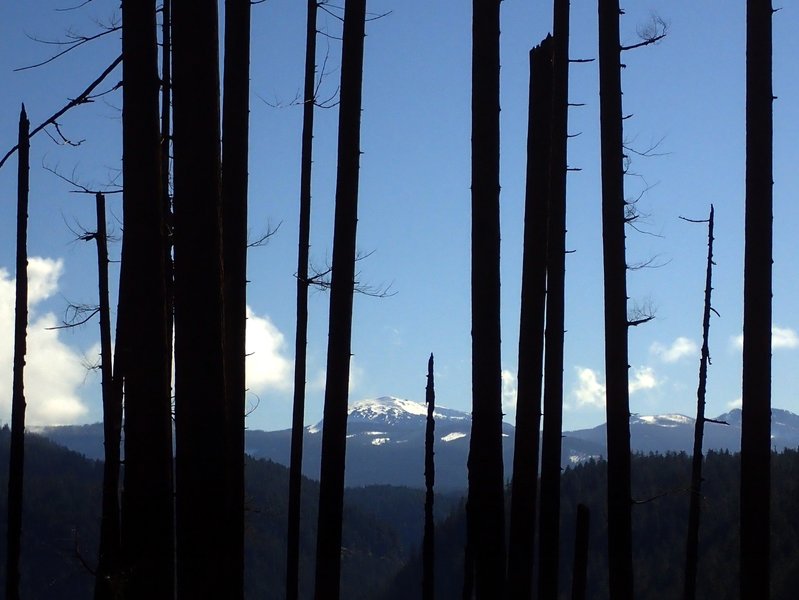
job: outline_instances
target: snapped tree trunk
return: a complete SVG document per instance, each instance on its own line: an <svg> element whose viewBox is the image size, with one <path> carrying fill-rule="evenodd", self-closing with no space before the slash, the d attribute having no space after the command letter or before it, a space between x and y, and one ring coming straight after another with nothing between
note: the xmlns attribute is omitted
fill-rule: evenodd
<svg viewBox="0 0 799 600"><path fill-rule="evenodd" d="M95 237L97 251L101 358L101 385L103 409L104 451L102 509L100 539L94 595L96 600L109 600L116 597L121 588L120 569L120 556L121 548L119 490L121 426L122 422L122 403L115 395L113 381L109 294L108 261L105 198L102 193L96 193L96 216L97 228Z"/></svg>
<svg viewBox="0 0 799 600"><path fill-rule="evenodd" d="M174 0L172 7L174 160L175 278L175 372L177 593L179 598L227 598L228 584L224 553L228 543L227 444L228 430L224 360L223 293L221 239L220 106L217 3L211 0Z"/></svg>
<svg viewBox="0 0 799 600"><path fill-rule="evenodd" d="M20 572L19 568L21 545L24 467L24 435L26 403L24 393L24 371L27 340L26 333L28 318L27 237L29 187L29 153L30 147L29 134L30 124L23 104L20 112L18 138L17 218L14 344L11 419L11 435L9 461L6 578L6 599L19 600Z"/></svg>
<svg viewBox="0 0 799 600"><path fill-rule="evenodd" d="M226 439L227 461L227 544L224 552L228 598L244 598L244 467L246 283L248 172L249 79L250 49L250 0L225 0L224 95L222 121L222 191L224 314L225 335L224 339L226 400L228 413Z"/></svg>
<svg viewBox="0 0 799 600"><path fill-rule="evenodd" d="M506 572L503 457L502 452L501 362L500 349L500 301L499 140L500 4L499 0L473 0L472 90L472 245L471 256L472 348L472 424L468 466L469 487L467 511L469 542L474 558L476 596L478 600L503 597Z"/></svg>
<svg viewBox="0 0 799 600"><path fill-rule="evenodd" d="M129 596L163 598L173 594L174 580L172 434L169 351L164 256L164 231L160 174L159 88L155 1L137 2L126 0L122 4L123 28L123 214L124 222L122 260L126 265L121 274L131 279L126 289L129 323L135 324L136 335L124 336L125 351L125 462L122 504L122 542Z"/></svg>
<svg viewBox="0 0 799 600"><path fill-rule="evenodd" d="M541 519L539 541L539 576L538 597L543 598L555 598L558 591L561 451L563 396L563 378L566 210L567 142L569 46L569 0L555 0L553 32L554 47L551 151L547 243L547 287L543 408L543 416L540 511L547 518Z"/></svg>
<svg viewBox="0 0 799 600"><path fill-rule="evenodd" d="M428 368L426 392L427 415L425 437L425 483L426 487L424 531L422 555L423 561L422 594L423 600L433 600L435 592L434 578L435 556L435 527L433 510L434 506L435 465L434 457L435 418L434 358L432 352L428 362Z"/></svg>
<svg viewBox="0 0 799 600"><path fill-rule="evenodd" d="M633 600L633 587L631 510L629 400L628 375L628 336L625 241L625 216L621 77L618 0L599 0L599 59L602 207L604 282L606 400L608 465L608 537L610 597L616 600Z"/></svg>
<svg viewBox="0 0 799 600"><path fill-rule="evenodd" d="M772 144L773 131L772 108L772 3L768 0L747 0L746 114L746 177L742 408L740 518L740 598L769 598L769 565L771 417L772 221L773 217Z"/></svg>
<svg viewBox="0 0 799 600"><path fill-rule="evenodd" d="M360 117L361 113L365 16L366 0L350 0L345 4L339 114L337 179L330 300L326 383L324 409L315 577L315 597L319 600L338 600L339 596L343 502L349 376L350 368L352 316L355 270L360 144Z"/></svg>
<svg viewBox="0 0 799 600"><path fill-rule="evenodd" d="M539 457L539 452L546 287L547 211L549 188L552 93L552 36L530 51L530 77L527 148L527 183L525 201L525 213L517 388L516 423L510 517L508 561L508 594L511 599L528 600L532 597Z"/></svg>
<svg viewBox="0 0 799 600"><path fill-rule="evenodd" d="M703 439L705 419L705 407L707 372L710 360L709 349L709 330L712 307L711 303L712 285L714 208L712 204L708 221L708 247L703 316L703 341L701 351L697 397L697 411L694 436L690 496L684 589L684 600L693 600L696 596L699 530L700 518L703 457Z"/></svg>
<svg viewBox="0 0 799 600"><path fill-rule="evenodd" d="M307 371L308 292L309 286L308 276L310 236L311 184L315 89L317 0L308 0L307 13L303 108L299 227L297 281L297 309L295 341L294 387L289 481L286 588L286 600L297 600L299 580L299 552L302 468L306 379Z"/></svg>

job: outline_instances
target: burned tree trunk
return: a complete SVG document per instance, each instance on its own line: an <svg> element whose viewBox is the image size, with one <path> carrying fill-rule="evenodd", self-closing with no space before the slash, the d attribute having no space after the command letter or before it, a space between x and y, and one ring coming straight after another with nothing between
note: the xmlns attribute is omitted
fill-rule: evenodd
<svg viewBox="0 0 799 600"><path fill-rule="evenodd" d="M527 153L527 185L525 201L524 241L521 298L516 423L510 517L508 561L508 591L510 599L529 600L532 595L537 499L542 379L542 364L544 352L544 323L546 292L547 209L549 188L552 93L552 38L549 36L530 52L530 78Z"/></svg>
<svg viewBox="0 0 799 600"><path fill-rule="evenodd" d="M115 396L113 382L107 243L105 199L103 193L96 193L96 210L97 228L95 236L97 247L101 359L101 383L103 410L104 444L103 484L101 528L94 596L96 600L115 599L115 591L121 587L120 574L120 553L121 549L119 490L122 408L121 399Z"/></svg>
<svg viewBox="0 0 799 600"><path fill-rule="evenodd" d="M558 592L561 449L563 396L563 364L564 338L566 203L569 42L569 0L556 0L554 8L554 46L552 120L549 204L548 212L547 251L546 350L544 370L543 416L540 511L547 517L540 522L538 597L543 598L555 598Z"/></svg>
<svg viewBox="0 0 799 600"><path fill-rule="evenodd" d="M23 104L20 115L18 137L18 160L15 307L13 376L12 389L10 454L9 459L6 582L6 599L19 600L20 573L19 566L21 546L24 464L24 436L26 403L24 393L24 372L27 341L26 334L28 318L27 236L29 187L29 121Z"/></svg>
<svg viewBox="0 0 799 600"><path fill-rule="evenodd" d="M772 230L773 211L772 150L773 125L772 114L772 8L770 0L747 0L746 134L746 184L743 349L740 521L741 530L740 559L740 598L769 598L769 588L771 408Z"/></svg>
<svg viewBox="0 0 799 600"><path fill-rule="evenodd" d="M500 62L499 30L500 0L473 0L472 91L472 264L471 287L472 315L472 424L468 466L469 485L467 511L469 544L473 553L475 569L475 589L477 600L503 597L505 578L505 535L502 430L500 332L500 275L499 164L500 139L499 120Z"/></svg>
<svg viewBox="0 0 799 600"><path fill-rule="evenodd" d="M360 148L360 118L361 114L365 15L366 0L351 0L345 4L339 118L337 179L329 322L329 330L320 481L315 583L315 597L319 600L338 600L340 591L340 564L349 376L350 372L352 313L354 289Z"/></svg>
<svg viewBox="0 0 799 600"><path fill-rule="evenodd" d="M426 488L424 532L422 554L423 563L422 594L423 600L433 600L434 596L435 538L435 527L433 510L434 504L435 465L434 457L435 418L434 358L432 352L428 362L428 370L426 392L427 413L425 439L425 482Z"/></svg>
<svg viewBox="0 0 799 600"><path fill-rule="evenodd" d="M317 0L308 0L306 34L306 48L304 82L299 229L297 279L297 317L295 340L294 384L289 485L287 548L286 600L296 600L298 596L299 574L299 554L302 466L307 358L308 300L309 283L308 279L310 235L311 183L315 89Z"/></svg>
<svg viewBox="0 0 799 600"><path fill-rule="evenodd" d="M226 447L227 455L227 544L224 552L226 572L227 598L244 598L244 463L246 289L248 164L250 17L250 0L225 0L224 95L222 121L222 215L223 231L222 248L223 254L225 383L226 387L227 417Z"/></svg>
<svg viewBox="0 0 799 600"><path fill-rule="evenodd" d="M228 591L224 552L228 544L227 523L227 414L224 360L223 293L221 241L220 108L217 3L210 0L175 0L172 7L173 68L175 261L175 372L177 593L180 598L226 598Z"/></svg>
<svg viewBox="0 0 799 600"><path fill-rule="evenodd" d="M174 588L172 434L169 351L164 258L164 233L160 173L159 84L157 68L156 14L155 1L137 2L126 0L122 3L123 26L123 209L124 223L122 261L127 264L122 273L133 282L126 287L129 323L136 325L136 334L124 338L125 440L124 492L122 499L122 544L128 579L128 594L132 597L166 597Z"/></svg>
<svg viewBox="0 0 799 600"><path fill-rule="evenodd" d="M599 0L599 59L603 248L604 276L605 350L608 469L608 539L610 596L616 600L633 600L633 587L631 509L629 401L628 372L628 332L626 280L624 175L619 16L619 0Z"/></svg>

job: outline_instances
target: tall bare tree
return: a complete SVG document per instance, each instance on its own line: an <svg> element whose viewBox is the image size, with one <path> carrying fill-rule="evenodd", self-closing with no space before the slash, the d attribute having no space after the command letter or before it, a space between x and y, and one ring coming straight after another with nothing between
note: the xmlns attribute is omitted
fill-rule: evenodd
<svg viewBox="0 0 799 600"><path fill-rule="evenodd" d="M224 314L225 336L224 340L226 397L228 414L226 447L227 451L227 543L224 556L225 561L228 598L243 598L244 528L244 460L246 289L249 95L250 33L250 0L225 0L225 15L224 92L222 120L222 191Z"/></svg>
<svg viewBox="0 0 799 600"><path fill-rule="evenodd" d="M606 399L608 463L608 538L610 596L616 600L633 600L633 587L631 508L628 360L628 332L625 239L626 207L624 193L624 166L619 19L620 13L618 0L599 0L599 59L602 205L604 286Z"/></svg>
<svg viewBox="0 0 799 600"><path fill-rule="evenodd" d="M543 357L546 292L547 212L550 180L552 88L552 37L548 36L540 45L531 50L527 150L527 184L525 200L524 237L518 365L518 379L515 438L508 552L508 595L512 599L528 600L532 597L537 500Z"/></svg>
<svg viewBox="0 0 799 600"><path fill-rule="evenodd" d="M435 462L434 457L435 417L434 355L431 353L428 363L426 394L427 413L425 439L425 481L426 489L423 546L423 563L422 594L423 600L433 600L435 592L435 580L434 576L435 564L435 527L433 510L434 506Z"/></svg>
<svg viewBox="0 0 799 600"><path fill-rule="evenodd" d="M351 0L345 4L339 114L337 179L329 318L329 328L322 447L316 557L315 596L318 600L338 600L340 591L341 535L343 504L348 394L350 368L353 296L354 292L359 171L365 15L366 0Z"/></svg>
<svg viewBox="0 0 799 600"><path fill-rule="evenodd" d="M747 0L746 94L746 186L744 286L742 415L740 515L741 536L740 553L740 598L768 598L770 583L769 563L770 545L771 358L773 206L772 153L773 124L772 61L772 4L770 0Z"/></svg>
<svg viewBox="0 0 799 600"><path fill-rule="evenodd" d="M565 296L567 142L569 51L569 0L554 0L553 46L553 79L552 123L547 245L547 288L543 408L544 424L542 435L541 490L540 511L547 517L541 520L539 542L539 580L538 597L543 598L557 597L558 583L560 538L559 533L561 448L563 397L564 312Z"/></svg>
<svg viewBox="0 0 799 600"><path fill-rule="evenodd" d="M468 468L469 485L467 511L469 543L473 553L475 570L475 589L477 600L504 596L505 578L505 531L502 438L500 327L500 284L499 157L500 63L499 28L500 0L473 0L472 93L472 263L471 288L472 318L472 424Z"/></svg>
<svg viewBox="0 0 799 600"><path fill-rule="evenodd" d="M122 504L122 540L130 597L167 597L174 587L172 432L169 352L164 257L164 231L160 174L159 86L155 1L138 2L125 0L122 4L123 30L123 210L124 226L122 248L123 275L131 279L126 288L129 323L136 323L136 334L123 337L125 408L125 462Z"/></svg>
<svg viewBox="0 0 799 600"><path fill-rule="evenodd" d="M709 330L712 307L711 300L712 292L714 209L711 204L708 222L708 247L703 316L703 339L701 351L697 395L697 411L694 435L690 496L684 589L684 600L693 600L696 596L696 588L701 497L703 457L703 440L705 419L705 402L708 366L710 362L709 345Z"/></svg>
<svg viewBox="0 0 799 600"><path fill-rule="evenodd" d="M297 318L295 340L294 386L289 487L286 587L286 600L296 600L298 596L302 465L307 364L307 347L310 233L311 183L315 89L317 0L307 0L306 48L304 80L299 227L297 279Z"/></svg>
<svg viewBox="0 0 799 600"><path fill-rule="evenodd" d="M11 436L9 460L6 578L6 600L19 600L20 572L19 568L21 545L24 467L24 436L26 403L24 393L24 371L27 343L26 332L28 319L27 234L29 190L29 155L30 145L29 136L30 124L23 104L20 112L18 136L18 146L17 215L14 347L11 418Z"/></svg>
<svg viewBox="0 0 799 600"><path fill-rule="evenodd" d="M221 245L220 103L217 2L211 0L174 0L172 5L174 157L175 337L176 517L177 594L182 598L228 598L228 585L224 554L228 541L228 496L226 492L228 459L228 409L225 398L222 255Z"/></svg>

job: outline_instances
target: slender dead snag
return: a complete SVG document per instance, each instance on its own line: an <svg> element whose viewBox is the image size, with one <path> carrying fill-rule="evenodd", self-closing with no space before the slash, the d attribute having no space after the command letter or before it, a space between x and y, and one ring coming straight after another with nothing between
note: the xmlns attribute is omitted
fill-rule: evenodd
<svg viewBox="0 0 799 600"><path fill-rule="evenodd" d="M695 426L692 465L686 558L684 589L684 600L693 600L696 596L696 588L701 497L703 457L703 441L705 418L705 407L707 372L710 361L709 348L709 330L712 307L711 301L712 287L714 209L711 205L708 221L708 247L703 317L703 339L701 351L697 397L697 412Z"/></svg>
<svg viewBox="0 0 799 600"><path fill-rule="evenodd" d="M58 118L74 107L83 104L92 102L91 92L106 79L122 61L122 57L120 54L103 72L100 76L96 79L82 92L75 98L71 100L64 106L30 132L29 139L49 125L55 125ZM8 158L14 154L20 147L19 143L8 151L0 160L0 168L4 165Z"/></svg>
<svg viewBox="0 0 799 600"><path fill-rule="evenodd" d="M590 511L586 505L582 504L578 504L577 509L575 539L573 565L572 600L584 600L586 593L589 540Z"/></svg>
<svg viewBox="0 0 799 600"><path fill-rule="evenodd" d="M567 162L569 7L569 0L555 0L553 33L553 93L549 199L547 233L547 286L544 378L542 450L540 493L540 512L547 517L540 520L538 598L556 598L558 591L560 532L560 490L565 320L566 194Z"/></svg>
<svg viewBox="0 0 799 600"><path fill-rule="evenodd" d="M316 557L315 596L317 600L339 600L340 590L341 546L349 377L350 371L353 297L354 293L360 153L360 139L366 0L351 0L345 4L341 76L341 102L339 110L338 155L329 326L324 410Z"/></svg>
<svg viewBox="0 0 799 600"><path fill-rule="evenodd" d="M541 409L542 375L546 294L547 219L549 188L552 93L552 37L548 36L540 45L531 50L527 151L527 183L525 199L524 236L518 364L518 382L508 554L508 598L527 600L532 597L535 545Z"/></svg>
<svg viewBox="0 0 799 600"><path fill-rule="evenodd" d="M104 441L103 487L100 544L94 594L95 600L109 600L116 597L115 591L119 588L120 550L120 517L119 492L121 424L122 404L113 394L113 381L108 266L105 196L101 193L95 193L97 228L94 237L97 247L101 357L101 384L103 411Z"/></svg>
<svg viewBox="0 0 799 600"><path fill-rule="evenodd" d="M426 487L424 532L422 553L423 557L422 596L423 600L433 600L434 596L435 538L435 529L433 509L434 505L435 466L434 455L435 423L434 414L435 410L434 357L432 352L428 362L428 368L426 392L427 415L425 437L425 483Z"/></svg>
<svg viewBox="0 0 799 600"><path fill-rule="evenodd" d="M740 592L742 599L770 597L769 557L770 553L771 365L773 229L773 104L772 79L772 4L770 0L747 0L746 99L746 172L742 407L740 507Z"/></svg>
<svg viewBox="0 0 799 600"><path fill-rule="evenodd" d="M18 161L15 306L13 376L12 390L11 434L9 464L6 579L6 600L20 600L20 573L19 566L21 546L24 465L24 438L26 402L24 392L24 371L27 342L26 333L28 318L27 235L29 187L29 152L30 146L29 121L23 104L20 113L18 139Z"/></svg>
<svg viewBox="0 0 799 600"><path fill-rule="evenodd" d="M301 167L297 284L297 317L295 339L295 362L289 486L286 582L286 600L297 600L299 581L299 554L302 466L305 406L305 391L307 371L307 351L310 227L314 103L316 91L315 85L317 0L308 0L307 7L306 42Z"/></svg>

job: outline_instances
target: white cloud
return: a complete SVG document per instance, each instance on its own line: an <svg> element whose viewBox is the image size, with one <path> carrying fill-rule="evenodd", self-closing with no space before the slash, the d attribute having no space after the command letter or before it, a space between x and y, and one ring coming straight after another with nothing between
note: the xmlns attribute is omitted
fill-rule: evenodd
<svg viewBox="0 0 799 600"><path fill-rule="evenodd" d="M573 393L577 400L578 407L585 406L604 407L606 399L606 388L604 384L600 383L597 372L589 368L575 367L578 379L578 384Z"/></svg>
<svg viewBox="0 0 799 600"><path fill-rule="evenodd" d="M632 394L640 390L651 389L655 388L659 383L655 376L654 370L650 367L642 366L632 370L629 380L629 393Z"/></svg>
<svg viewBox="0 0 799 600"><path fill-rule="evenodd" d="M698 355L699 349L698 345L691 339L684 337L677 337L669 347L655 341L650 347L650 352L660 358L663 362L670 363L676 362L683 358Z"/></svg>
<svg viewBox="0 0 799 600"><path fill-rule="evenodd" d="M77 392L86 375L82 355L62 342L59 337L59 330L48 329L60 323L52 312L36 317L35 310L37 304L55 294L58 288L58 281L64 267L61 260L34 257L29 259L28 271L29 285L29 303L32 319L28 326L27 349L25 374L26 424L34 426L42 425L74 423L87 414L88 410ZM6 269L0 269L0 413L4 419L10 417L12 379L15 282Z"/></svg>
<svg viewBox="0 0 799 600"><path fill-rule="evenodd" d="M509 370L503 369L501 373L502 387L502 404L503 412L513 412L516 410L517 396L517 383L515 375Z"/></svg>
<svg viewBox="0 0 799 600"><path fill-rule="evenodd" d="M794 330L790 328L783 328L772 324L772 350L779 349L793 349L799 347L799 334ZM743 334L731 338L731 344L736 348L741 349L743 346Z"/></svg>
<svg viewBox="0 0 799 600"><path fill-rule="evenodd" d="M742 407L742 399L743 398L739 397L727 403L727 406L730 410L743 408Z"/></svg>
<svg viewBox="0 0 799 600"><path fill-rule="evenodd" d="M245 380L246 386L251 392L259 393L269 389L277 389L282 390L291 389L293 384L292 371L292 360L285 356L286 344L284 335L272 322L267 316L261 317L256 314L247 306L246 343L247 356L245 366L246 371Z"/></svg>

